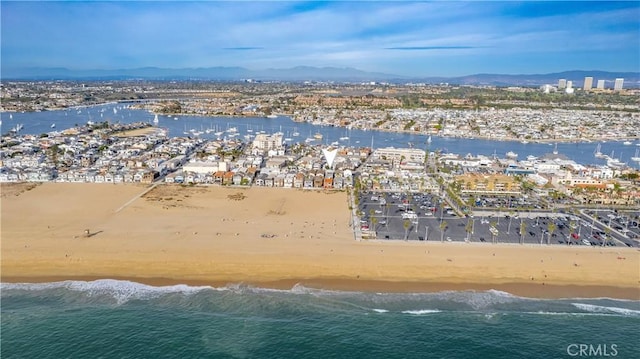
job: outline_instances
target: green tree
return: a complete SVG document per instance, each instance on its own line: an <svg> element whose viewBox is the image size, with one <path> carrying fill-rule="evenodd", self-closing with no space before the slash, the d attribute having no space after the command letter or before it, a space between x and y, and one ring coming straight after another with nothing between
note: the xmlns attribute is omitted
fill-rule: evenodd
<svg viewBox="0 0 640 359"><path fill-rule="evenodd" d="M369 212L369 216L370 224L371 228L373 228L373 224L372 221L374 217L374 209L370 209Z"/></svg>
<svg viewBox="0 0 640 359"><path fill-rule="evenodd" d="M605 235L601 238L603 239L603 243L602 246L605 246L607 241L608 240L609 240L610 235L611 231L612 231L610 227L605 227L604 229Z"/></svg>
<svg viewBox="0 0 640 359"><path fill-rule="evenodd" d="M407 219L406 218L403 222L403 226L405 230L405 234L404 238L405 242L408 238L408 230L410 226L410 221Z"/></svg>
<svg viewBox="0 0 640 359"><path fill-rule="evenodd" d="M553 220L549 220L549 222L547 226L548 232L547 243L549 246L550 242L550 239L552 236L556 228L556 225Z"/></svg>
<svg viewBox="0 0 640 359"><path fill-rule="evenodd" d="M572 236L576 227L576 222L572 220L569 223L570 234L567 241L567 245L569 245L573 239L573 237Z"/></svg>
<svg viewBox="0 0 640 359"><path fill-rule="evenodd" d="M492 221L490 224L490 231L492 235L492 243L497 243L497 236L499 232L498 233L497 224L499 224L495 221Z"/></svg>
<svg viewBox="0 0 640 359"><path fill-rule="evenodd" d="M473 229L473 224L472 220L474 220L470 217L468 217L467 220L467 222L465 226L465 230L467 233L467 241L470 241L471 236Z"/></svg>
<svg viewBox="0 0 640 359"><path fill-rule="evenodd" d="M520 244L524 244L524 236L526 232L526 224L521 218L520 227L520 236L521 236L520 240Z"/></svg>
<svg viewBox="0 0 640 359"><path fill-rule="evenodd" d="M439 226L439 227L441 231L441 242L445 241L444 240L444 234L447 227L447 222L442 220Z"/></svg>

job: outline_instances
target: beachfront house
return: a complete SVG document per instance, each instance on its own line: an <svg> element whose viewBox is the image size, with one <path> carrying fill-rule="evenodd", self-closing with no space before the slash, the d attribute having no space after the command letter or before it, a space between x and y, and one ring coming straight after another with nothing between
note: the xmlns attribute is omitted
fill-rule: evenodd
<svg viewBox="0 0 640 359"><path fill-rule="evenodd" d="M230 171L226 171L223 176L223 185L230 185L233 183L233 179L234 173Z"/></svg>
<svg viewBox="0 0 640 359"><path fill-rule="evenodd" d="M304 188L313 188L314 180L314 175L310 173L306 175L303 185Z"/></svg>
<svg viewBox="0 0 640 359"><path fill-rule="evenodd" d="M321 174L317 174L314 178L313 183L313 187L318 188L322 188L324 184L324 176Z"/></svg>
<svg viewBox="0 0 640 359"><path fill-rule="evenodd" d="M295 178L295 174L293 173L287 173L284 179L284 187L287 188L291 188L293 187L293 183Z"/></svg>
<svg viewBox="0 0 640 359"><path fill-rule="evenodd" d="M265 186L265 181L267 177L267 174L265 173L262 173L258 174L255 180L255 185L258 186Z"/></svg>
<svg viewBox="0 0 640 359"><path fill-rule="evenodd" d="M239 171L233 174L232 181L233 185L242 185L243 173Z"/></svg>

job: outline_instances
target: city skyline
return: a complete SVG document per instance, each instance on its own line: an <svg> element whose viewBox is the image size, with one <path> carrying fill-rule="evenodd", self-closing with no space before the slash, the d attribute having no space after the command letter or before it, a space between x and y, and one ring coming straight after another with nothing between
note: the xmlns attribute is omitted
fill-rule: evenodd
<svg viewBox="0 0 640 359"><path fill-rule="evenodd" d="M640 65L640 4L636 2L363 2L326 2L201 2L189 3L167 2L4 2L0 4L2 12L2 66L3 70L27 67L62 67L81 70L151 67L182 68L237 66L250 69L287 68L298 66L334 67L351 67L366 71L412 76L458 76L476 73L499 73L510 74L547 73L575 69L615 71L639 71Z"/></svg>

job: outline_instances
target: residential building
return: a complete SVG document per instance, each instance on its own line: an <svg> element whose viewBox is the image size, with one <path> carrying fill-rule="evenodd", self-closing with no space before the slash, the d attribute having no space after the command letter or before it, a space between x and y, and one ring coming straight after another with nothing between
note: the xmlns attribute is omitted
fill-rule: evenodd
<svg viewBox="0 0 640 359"><path fill-rule="evenodd" d="M583 90L588 91L592 89L593 81L593 77L585 77L583 86Z"/></svg>
<svg viewBox="0 0 640 359"><path fill-rule="evenodd" d="M614 91L621 91L623 88L624 78L616 78L615 80L614 87Z"/></svg>

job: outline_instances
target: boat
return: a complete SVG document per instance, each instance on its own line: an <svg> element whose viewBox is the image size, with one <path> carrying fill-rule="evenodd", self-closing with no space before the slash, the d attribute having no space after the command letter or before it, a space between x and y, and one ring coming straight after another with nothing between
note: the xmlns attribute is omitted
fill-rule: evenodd
<svg viewBox="0 0 640 359"><path fill-rule="evenodd" d="M278 117L277 115L272 114L265 116L270 119L274 119Z"/></svg>
<svg viewBox="0 0 640 359"><path fill-rule="evenodd" d="M291 134L293 137L297 137L300 136L300 133L296 131L295 131Z"/></svg>
<svg viewBox="0 0 640 359"><path fill-rule="evenodd" d="M339 140L344 141L350 140L349 139L349 137L347 136L342 136L344 137L340 137Z"/></svg>
<svg viewBox="0 0 640 359"><path fill-rule="evenodd" d="M605 156L605 157L607 161L607 165L610 167L617 167L617 168L625 166L626 164L618 159L614 157L614 151L612 151L611 156Z"/></svg>
<svg viewBox="0 0 640 359"><path fill-rule="evenodd" d="M640 149L636 149L635 155L632 157L630 159L635 162L640 162Z"/></svg>
<svg viewBox="0 0 640 359"><path fill-rule="evenodd" d="M515 159L518 157L518 154L512 151L510 151L506 153L506 157L508 158Z"/></svg>
<svg viewBox="0 0 640 359"><path fill-rule="evenodd" d="M614 158L612 158L607 160L607 165L610 167L622 167L626 164L625 163L620 161L621 160Z"/></svg>
<svg viewBox="0 0 640 359"><path fill-rule="evenodd" d="M320 133L315 133L313 137L318 140L321 140L323 137L324 136Z"/></svg>
<svg viewBox="0 0 640 359"><path fill-rule="evenodd" d="M23 129L23 125L21 124L17 124L9 131L12 132L17 133L21 130Z"/></svg>
<svg viewBox="0 0 640 359"><path fill-rule="evenodd" d="M604 156L601 151L601 146L600 142L597 146L595 151L594 152L594 156L597 158L604 158Z"/></svg>
<svg viewBox="0 0 640 359"><path fill-rule="evenodd" d="M158 116L156 113L155 116L153 120L153 122L156 126L159 122Z"/></svg>
<svg viewBox="0 0 640 359"><path fill-rule="evenodd" d="M526 140L519 141L523 144L527 144L530 142L527 140Z"/></svg>
<svg viewBox="0 0 640 359"><path fill-rule="evenodd" d="M54 122L53 124L51 124L50 128L51 126L51 128L55 128L56 126Z"/></svg>
<svg viewBox="0 0 640 359"><path fill-rule="evenodd" d="M632 142L628 141L624 141L623 144L624 145L632 145Z"/></svg>

